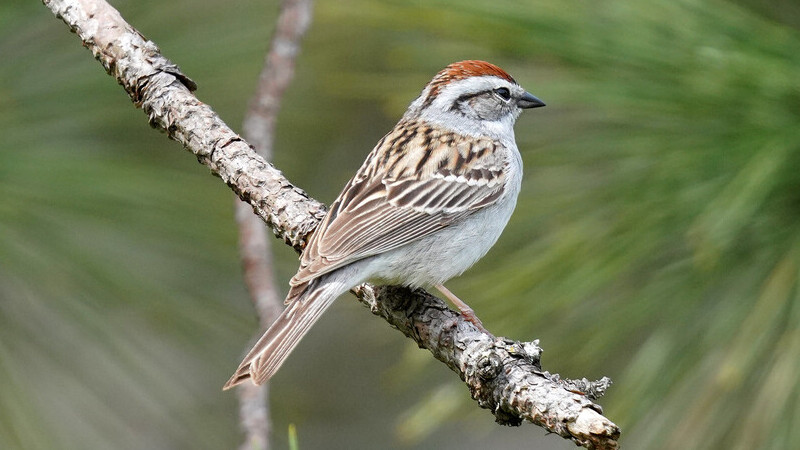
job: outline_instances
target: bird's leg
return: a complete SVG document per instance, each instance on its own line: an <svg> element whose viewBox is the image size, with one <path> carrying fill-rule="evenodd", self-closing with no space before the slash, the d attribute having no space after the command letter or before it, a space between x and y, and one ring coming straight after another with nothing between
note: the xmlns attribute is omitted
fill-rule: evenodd
<svg viewBox="0 0 800 450"><path fill-rule="evenodd" d="M461 300L443 285L441 284L435 286L439 291L457 307L464 318L475 325L481 330L486 331L481 322L474 313L473 309Z"/></svg>

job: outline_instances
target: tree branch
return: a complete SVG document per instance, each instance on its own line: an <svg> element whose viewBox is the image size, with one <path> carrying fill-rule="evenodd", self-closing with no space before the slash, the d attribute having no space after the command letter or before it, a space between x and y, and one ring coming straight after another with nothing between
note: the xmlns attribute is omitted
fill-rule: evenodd
<svg viewBox="0 0 800 450"><path fill-rule="evenodd" d="M312 0L283 0L277 20L276 26L254 96L246 113L243 126L245 138L264 159L271 160L275 126L283 94L288 87L294 74L295 60L300 48L300 42L310 24L312 9ZM256 310L261 328L255 338L259 336L271 325L281 312L282 306L275 283L270 246L265 227L250 205L236 198L235 203L235 215L239 230L239 244L245 282ZM269 382L259 386L250 383L245 383L236 388L240 406L240 424L246 435L242 450L268 450L271 425L268 402Z"/></svg>
<svg viewBox="0 0 800 450"><path fill-rule="evenodd" d="M217 175L269 225L276 235L298 250L302 250L306 238L324 215L325 208L283 177L279 171L252 150L244 140L226 126L212 110L193 96L194 83L173 64L159 53L158 48L125 22L116 10L101 0L43 0L45 4L75 32L103 66L123 87L136 105L144 110L153 126L166 132L170 138L179 142ZM481 331L446 307L442 301L422 291L398 287L375 287L363 285L354 290L362 301L376 314L430 351L463 379L480 406L491 410L500 424L515 425L528 420L587 448L616 450L619 428L600 414L601 409L583 392L601 395L609 383L606 378L598 382L564 381L540 369L539 362L540 349L536 343L523 343L497 338Z"/></svg>

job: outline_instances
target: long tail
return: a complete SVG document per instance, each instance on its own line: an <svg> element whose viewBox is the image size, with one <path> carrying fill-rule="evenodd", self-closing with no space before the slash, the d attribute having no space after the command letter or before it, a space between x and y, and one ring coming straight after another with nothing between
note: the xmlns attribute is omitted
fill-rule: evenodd
<svg viewBox="0 0 800 450"><path fill-rule="evenodd" d="M223 390L229 389L250 379L257 385L263 384L277 371L291 352L328 307L332 304L335 299L350 287L341 282L334 281L329 283L319 283L315 286L311 287L297 299L291 300L293 294L289 295L290 303L282 313L258 341L244 359L237 370L224 386Z"/></svg>

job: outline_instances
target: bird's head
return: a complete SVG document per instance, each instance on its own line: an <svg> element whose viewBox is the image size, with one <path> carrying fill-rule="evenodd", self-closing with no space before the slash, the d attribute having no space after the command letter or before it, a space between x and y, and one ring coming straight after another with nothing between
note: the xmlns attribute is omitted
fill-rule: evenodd
<svg viewBox="0 0 800 450"><path fill-rule="evenodd" d="M545 103L521 87L507 72L496 66L485 61L469 60L451 64L441 71L426 85L421 94L411 105L406 113L405 118L417 117L462 131L466 128L482 127L491 135L491 130L511 127L523 109L545 106Z"/></svg>

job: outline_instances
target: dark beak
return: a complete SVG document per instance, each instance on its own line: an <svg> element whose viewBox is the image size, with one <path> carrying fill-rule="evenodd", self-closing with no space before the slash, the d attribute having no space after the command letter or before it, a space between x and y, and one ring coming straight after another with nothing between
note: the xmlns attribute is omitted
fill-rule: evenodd
<svg viewBox="0 0 800 450"><path fill-rule="evenodd" d="M528 92L524 92L526 93L517 101L517 105L521 108L526 109L546 106L544 102Z"/></svg>

